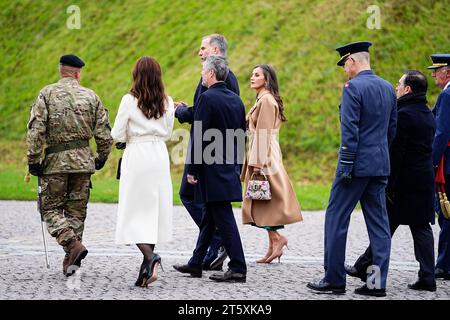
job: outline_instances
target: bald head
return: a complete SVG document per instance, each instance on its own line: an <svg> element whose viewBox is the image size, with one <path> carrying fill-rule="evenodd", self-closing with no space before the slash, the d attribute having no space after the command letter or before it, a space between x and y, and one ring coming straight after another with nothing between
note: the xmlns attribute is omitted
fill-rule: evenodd
<svg viewBox="0 0 450 320"><path fill-rule="evenodd" d="M80 81L81 77L81 68L78 68L66 65L61 64L59 65L59 69L60 77L62 78L66 77L70 77Z"/></svg>

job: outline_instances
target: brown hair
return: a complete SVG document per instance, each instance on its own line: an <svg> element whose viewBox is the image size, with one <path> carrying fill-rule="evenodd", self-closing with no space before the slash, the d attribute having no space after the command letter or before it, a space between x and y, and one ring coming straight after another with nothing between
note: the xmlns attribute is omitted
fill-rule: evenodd
<svg viewBox="0 0 450 320"><path fill-rule="evenodd" d="M264 64L259 64L254 67L254 69L260 67L263 72L264 78L266 82L265 88L270 91L277 103L279 108L280 113L279 114L279 118L283 121L287 121L287 119L284 114L284 107L282 99L279 93L278 83L275 71L270 65Z"/></svg>
<svg viewBox="0 0 450 320"><path fill-rule="evenodd" d="M144 56L137 61L132 72L133 80L132 89L131 87L130 92L138 101L138 107L148 119L154 118L157 119L163 115L165 111L165 105L166 97L162 80L162 72L159 63L153 58L146 56Z"/></svg>

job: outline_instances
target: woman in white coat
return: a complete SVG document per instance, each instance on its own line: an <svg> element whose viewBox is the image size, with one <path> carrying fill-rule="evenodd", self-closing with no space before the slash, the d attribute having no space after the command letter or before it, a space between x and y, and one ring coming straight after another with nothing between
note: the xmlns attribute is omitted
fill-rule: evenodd
<svg viewBox="0 0 450 320"><path fill-rule="evenodd" d="M164 141L170 138L172 132L174 120L174 106L172 98L165 95L160 66L156 60L150 57L142 57L136 63L132 74L133 82L130 92L122 98L111 134L116 141L127 143L122 159L116 232L116 244L136 244L142 253L144 257L135 286L143 287L156 280L158 267L161 263L161 257L154 253L155 244L172 240L172 224L173 198L169 157L166 145Z"/></svg>

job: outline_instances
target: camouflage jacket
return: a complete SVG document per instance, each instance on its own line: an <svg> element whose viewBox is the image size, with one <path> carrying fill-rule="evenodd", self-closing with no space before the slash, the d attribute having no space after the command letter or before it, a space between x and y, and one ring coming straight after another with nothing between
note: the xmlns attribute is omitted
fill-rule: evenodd
<svg viewBox="0 0 450 320"><path fill-rule="evenodd" d="M88 140L94 137L97 145L97 152L95 156L102 160L107 160L113 141L110 134L111 130L107 111L94 91L81 86L76 79L68 77L60 79L57 83L46 86L42 89L35 103L31 108L30 117L27 127L28 128L27 139L28 150L27 155L29 164L40 162L44 148L75 140ZM89 146L45 155L43 162L44 174L63 173L75 173L79 172L90 173L95 172L94 155Z"/></svg>

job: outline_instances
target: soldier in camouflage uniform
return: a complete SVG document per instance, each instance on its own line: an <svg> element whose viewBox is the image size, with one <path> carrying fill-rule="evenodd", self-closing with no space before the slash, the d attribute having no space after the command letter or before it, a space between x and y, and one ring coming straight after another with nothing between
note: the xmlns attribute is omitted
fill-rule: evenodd
<svg viewBox="0 0 450 320"><path fill-rule="evenodd" d="M112 141L107 111L94 91L83 87L79 84L81 71L85 63L79 58L72 55L65 55L60 58L60 72L61 78L57 83L49 85L43 88L31 109L27 138L28 150L27 154L30 173L39 177L42 190L42 213L48 225L48 231L63 248L66 253L63 263L63 273L68 276L74 272L88 252L81 242L90 190L90 177L96 170L100 170L104 165L111 149ZM94 136L97 147L95 158L89 146L89 140ZM42 151L45 146L45 152L43 161L41 165Z"/></svg>

